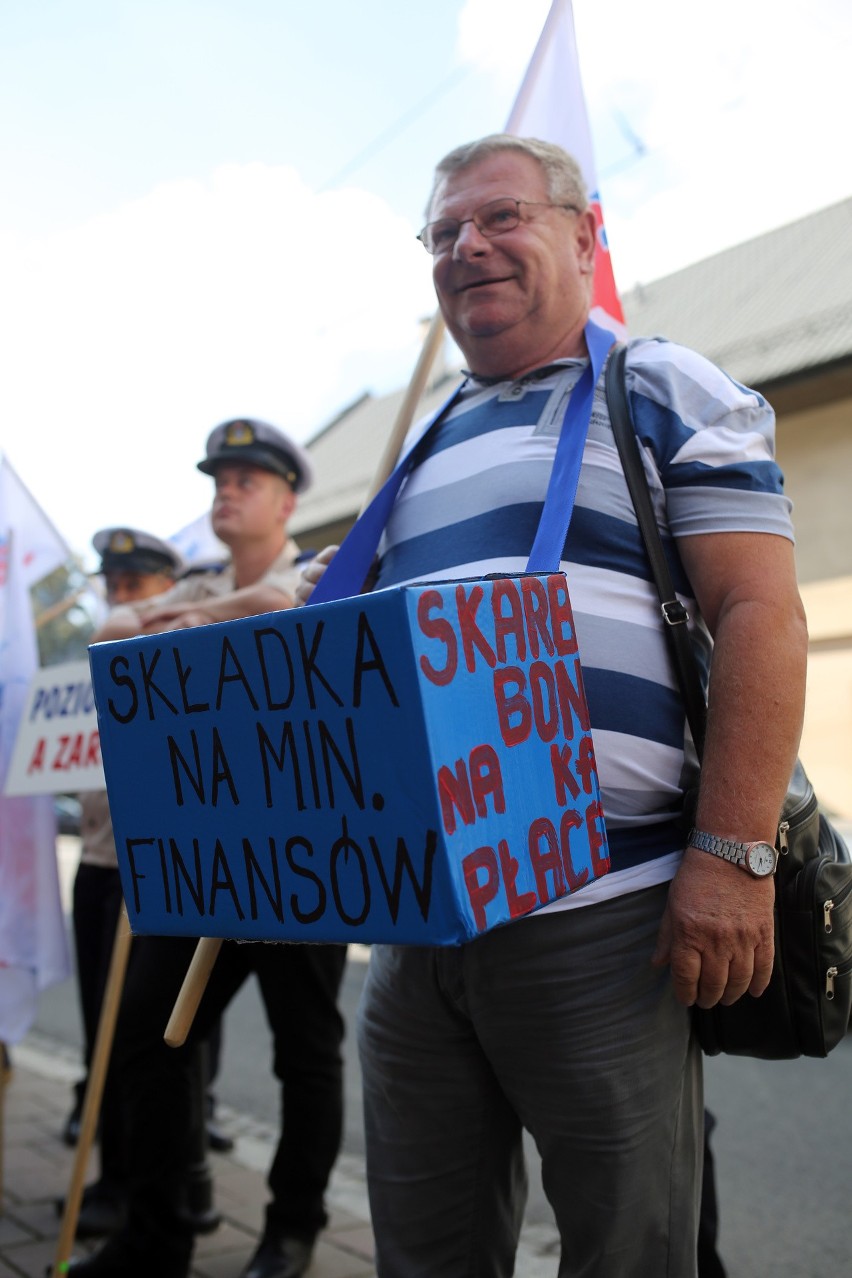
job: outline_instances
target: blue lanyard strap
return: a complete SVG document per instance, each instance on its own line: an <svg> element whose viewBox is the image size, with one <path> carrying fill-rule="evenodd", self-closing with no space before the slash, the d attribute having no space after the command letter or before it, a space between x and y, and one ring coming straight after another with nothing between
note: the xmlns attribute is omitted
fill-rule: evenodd
<svg viewBox="0 0 852 1278"><path fill-rule="evenodd" d="M527 572L550 572L558 568L573 511L586 439L591 416L595 388L609 351L616 338L612 333L589 320L585 327L585 336L590 358L571 394L564 416L542 513L527 565Z"/></svg>
<svg viewBox="0 0 852 1278"><path fill-rule="evenodd" d="M585 327L585 336L591 359L572 392L564 416L544 506L527 567L527 571L551 571L558 567L572 513L596 384L614 338L612 333L589 321ZM394 471L353 526L310 597L310 605L356 595L362 588L399 490L410 469L416 447L454 403L461 391L461 385L442 404L419 439L399 461Z"/></svg>

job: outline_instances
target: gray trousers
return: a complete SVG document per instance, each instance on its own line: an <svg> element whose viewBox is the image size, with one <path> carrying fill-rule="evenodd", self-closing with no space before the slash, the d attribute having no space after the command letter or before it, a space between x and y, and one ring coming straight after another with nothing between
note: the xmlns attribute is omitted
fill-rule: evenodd
<svg viewBox="0 0 852 1278"><path fill-rule="evenodd" d="M374 947L357 1023L364 1085L368 1180L379 1278L508 1278L512 1273L527 1189L521 1128L531 1132L542 1158L543 1183L561 1234L560 1278L695 1278L703 1113L701 1056L690 1034L689 1014L673 997L668 973L649 964L668 887L664 885L567 913L517 921L458 948Z"/></svg>

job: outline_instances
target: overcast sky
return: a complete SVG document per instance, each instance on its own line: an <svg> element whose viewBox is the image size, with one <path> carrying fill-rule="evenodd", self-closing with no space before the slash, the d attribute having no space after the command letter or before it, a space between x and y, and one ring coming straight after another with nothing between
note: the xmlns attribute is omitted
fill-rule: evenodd
<svg viewBox="0 0 852 1278"><path fill-rule="evenodd" d="M266 416L304 441L364 389L385 392L405 383L418 350L418 321L433 308L429 258L415 240L434 162L454 144L503 127L548 9L548 0L434 0L427 6L367 0L306 5L300 0L5 0L0 8L0 446L71 545L91 563L90 536L100 526L125 522L167 536L206 509L211 482L194 470L210 428L230 415ZM578 44L616 281L622 291L851 195L852 7L847 0L713 0L574 0Z"/></svg>

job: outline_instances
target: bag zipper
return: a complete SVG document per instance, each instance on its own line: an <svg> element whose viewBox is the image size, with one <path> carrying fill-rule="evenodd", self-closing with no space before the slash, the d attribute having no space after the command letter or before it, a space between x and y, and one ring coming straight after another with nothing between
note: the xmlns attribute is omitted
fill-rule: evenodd
<svg viewBox="0 0 852 1278"><path fill-rule="evenodd" d="M839 863L820 856L816 856L805 862L796 876L795 909L808 911L812 908L815 899L819 901L818 888L818 881L822 871ZM852 881L839 892L822 900L823 925L826 933L831 933L833 929L832 915L846 905L852 895Z"/></svg>
<svg viewBox="0 0 852 1278"><path fill-rule="evenodd" d="M789 844L788 837L791 827L797 827L806 823L811 817L818 804L815 793L811 787L797 807L779 822L778 831L778 846L780 855L786 855L789 850Z"/></svg>
<svg viewBox="0 0 852 1278"><path fill-rule="evenodd" d="M832 1001L835 996L835 980L840 977L847 975L852 969L852 960L847 960L843 965L833 965L828 968L826 972L825 985L825 996L828 1001Z"/></svg>
<svg viewBox="0 0 852 1278"><path fill-rule="evenodd" d="M828 899L823 902L823 920L826 933L831 933L833 929L832 918L832 913L844 905L852 892L852 883L849 883L840 895Z"/></svg>

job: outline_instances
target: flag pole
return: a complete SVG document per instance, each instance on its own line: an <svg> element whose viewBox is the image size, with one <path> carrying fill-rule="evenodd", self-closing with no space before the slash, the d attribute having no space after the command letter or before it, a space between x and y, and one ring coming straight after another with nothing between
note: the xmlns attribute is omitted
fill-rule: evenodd
<svg viewBox="0 0 852 1278"><path fill-rule="evenodd" d="M362 509L369 503L386 481L394 469L420 399L425 389L431 369L444 337L445 327L440 311L436 311L431 321L405 395L398 411L392 430L379 461L372 483L363 502Z"/></svg>
<svg viewBox="0 0 852 1278"><path fill-rule="evenodd" d="M438 310L432 318L406 391L362 505L362 511L383 485L394 469L419 402L427 384L429 374L444 337L445 327L441 314ZM200 937L165 1030L164 1040L168 1046L179 1047L185 1042L222 944L222 938Z"/></svg>

